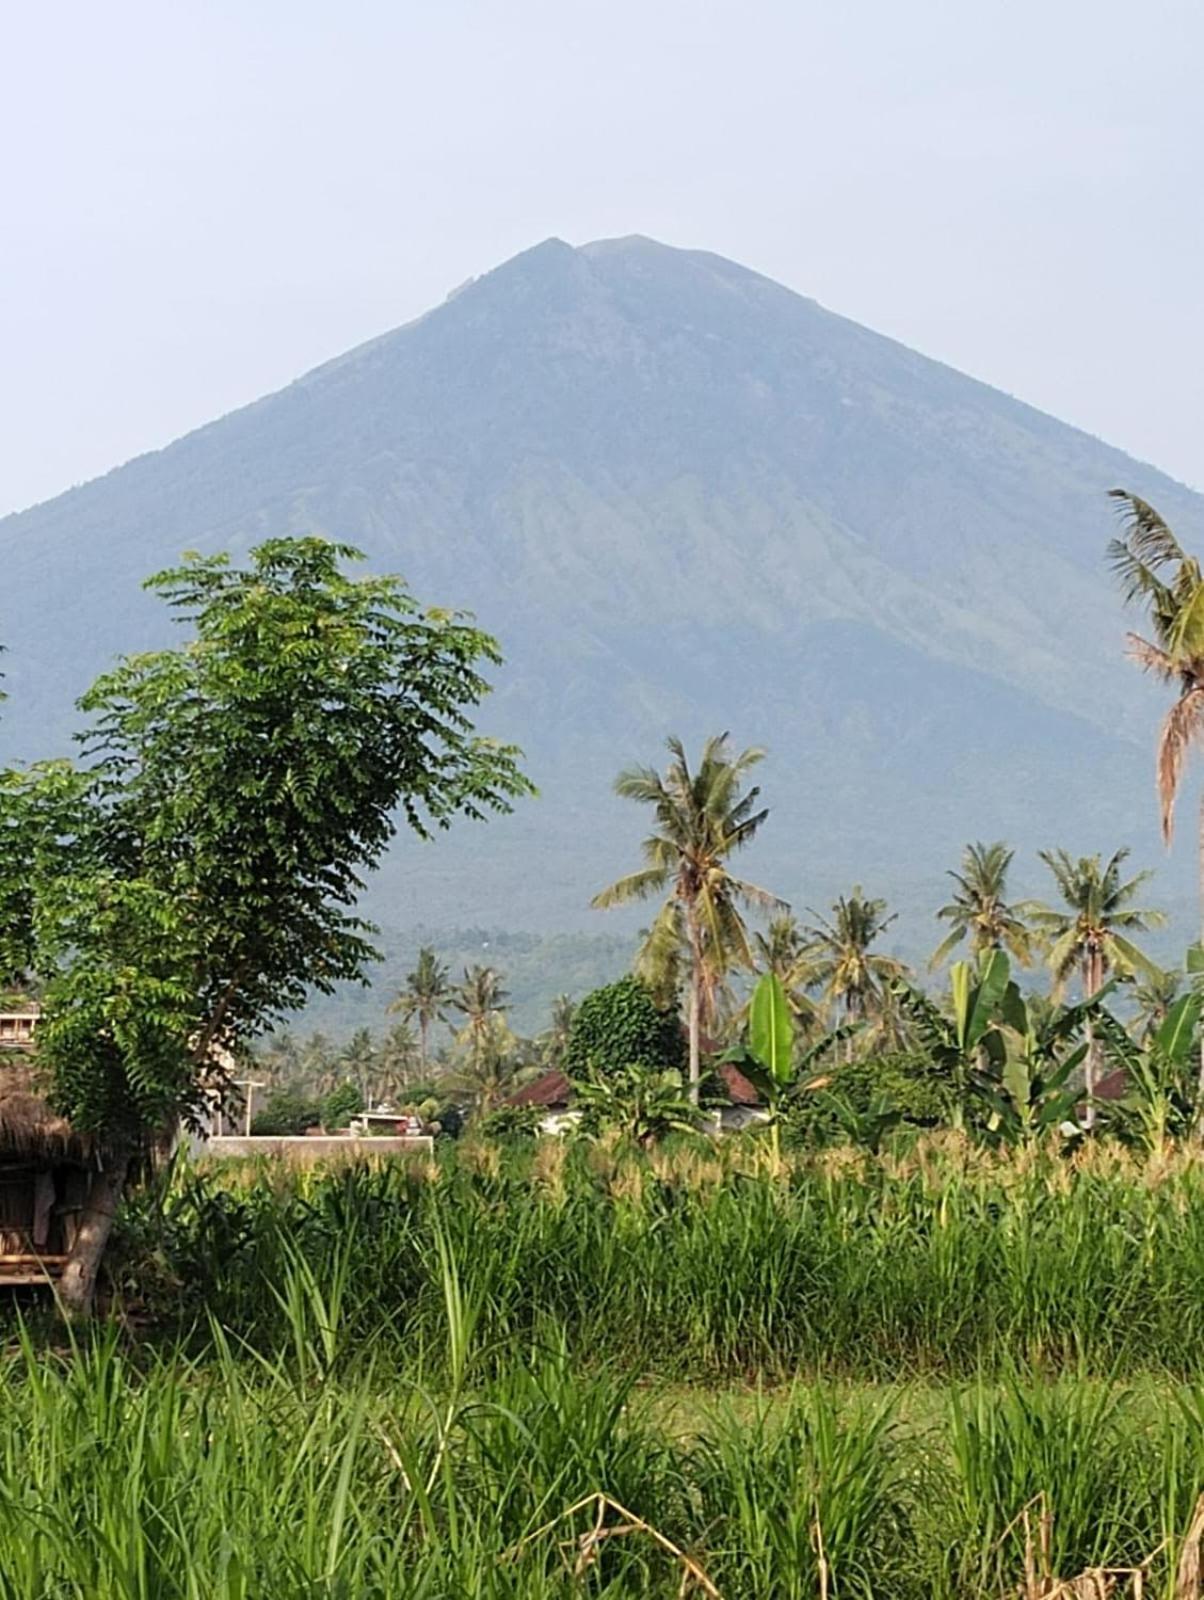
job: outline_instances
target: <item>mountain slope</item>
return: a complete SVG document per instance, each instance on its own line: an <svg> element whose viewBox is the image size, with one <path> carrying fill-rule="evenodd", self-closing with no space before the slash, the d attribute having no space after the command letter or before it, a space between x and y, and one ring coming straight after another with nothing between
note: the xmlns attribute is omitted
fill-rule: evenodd
<svg viewBox="0 0 1204 1600"><path fill-rule="evenodd" d="M489 729L524 743L543 796L511 820L399 851L373 897L390 921L552 927L587 925L589 893L633 861L642 820L607 794L613 770L632 759L654 760L665 733L719 730L771 747L763 783L775 812L750 871L794 899L813 904L856 875L908 900L935 893L934 877L967 837L1005 835L1026 850L1052 843L1093 850L1131 839L1153 857L1150 732L1159 696L1119 659L1123 619L1101 563L1110 520L1102 492L1118 481L1149 495L1188 531L1202 520L1198 497L1112 448L720 258L629 238L574 248L552 239L466 286L433 312L312 372L287 388L52 502L0 522L0 627L12 700L0 725L3 754L37 755L66 736L71 698L112 654L168 636L138 580L187 548L240 550L269 533L315 529L361 544L375 566L401 570L426 602L470 606L501 639L507 663L485 717Z"/></svg>

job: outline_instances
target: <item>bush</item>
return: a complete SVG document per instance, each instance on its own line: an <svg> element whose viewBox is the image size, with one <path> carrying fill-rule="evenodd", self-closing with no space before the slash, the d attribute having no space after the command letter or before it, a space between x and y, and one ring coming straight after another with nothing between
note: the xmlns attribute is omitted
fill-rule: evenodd
<svg viewBox="0 0 1204 1600"><path fill-rule="evenodd" d="M365 1109L361 1091L355 1084L347 1082L334 1089L321 1102L321 1125L328 1130L338 1130L348 1126L353 1116Z"/></svg>
<svg viewBox="0 0 1204 1600"><path fill-rule="evenodd" d="M255 1136L286 1137L302 1135L310 1127L318 1126L322 1120L321 1110L316 1102L292 1090L278 1090L268 1097L260 1111L254 1115L251 1125L251 1133Z"/></svg>
<svg viewBox="0 0 1204 1600"><path fill-rule="evenodd" d="M607 1077L620 1076L633 1066L655 1071L680 1069L685 1062L685 1043L677 1013L659 1008L647 986L631 976L591 992L579 1005L573 1021L566 1056L566 1070L571 1077L588 1077L592 1073Z"/></svg>

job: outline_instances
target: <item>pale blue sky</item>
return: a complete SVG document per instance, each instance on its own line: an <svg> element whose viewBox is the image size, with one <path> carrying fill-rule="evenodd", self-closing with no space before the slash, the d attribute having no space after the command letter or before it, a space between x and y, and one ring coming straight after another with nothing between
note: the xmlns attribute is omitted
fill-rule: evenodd
<svg viewBox="0 0 1204 1600"><path fill-rule="evenodd" d="M551 233L571 242L633 231L726 254L1204 486L1204 214L1203 7L1195 0L687 0L203 0L0 0L0 513L43 499L286 382L307 367L424 310L457 284Z"/></svg>

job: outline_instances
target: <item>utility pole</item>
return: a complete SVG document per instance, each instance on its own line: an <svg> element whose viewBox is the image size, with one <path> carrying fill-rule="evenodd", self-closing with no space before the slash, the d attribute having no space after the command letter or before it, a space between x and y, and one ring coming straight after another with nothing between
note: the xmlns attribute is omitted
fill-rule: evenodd
<svg viewBox="0 0 1204 1600"><path fill-rule="evenodd" d="M244 1136L250 1137L253 1114L253 1092L266 1086L264 1082L251 1080L247 1080L233 1080L233 1086L244 1090L245 1120Z"/></svg>

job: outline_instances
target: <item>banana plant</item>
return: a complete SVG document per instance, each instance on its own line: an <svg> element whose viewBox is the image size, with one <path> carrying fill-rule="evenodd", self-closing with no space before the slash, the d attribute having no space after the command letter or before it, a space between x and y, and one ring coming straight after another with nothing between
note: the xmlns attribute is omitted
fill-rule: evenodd
<svg viewBox="0 0 1204 1600"><path fill-rule="evenodd" d="M793 1094L821 1090L832 1080L826 1075L816 1075L813 1069L833 1046L857 1030L847 1025L825 1035L796 1058L794 1020L784 986L776 973L766 973L758 980L749 1003L746 1041L724 1053L720 1060L735 1065L755 1087L765 1103L775 1157L780 1154L780 1126L785 1105Z"/></svg>
<svg viewBox="0 0 1204 1600"><path fill-rule="evenodd" d="M985 950L976 965L964 960L954 963L950 970L952 1012L947 1015L919 990L901 979L893 985L893 994L935 1062L948 1075L962 1102L970 1092L975 1075L991 1069L1001 1073L1009 1057L1004 1027L1022 1032L1027 1029L1027 1016L1022 999L1010 973L1010 964L1004 951Z"/></svg>
<svg viewBox="0 0 1204 1600"><path fill-rule="evenodd" d="M1125 1070L1128 1088L1118 1104L1119 1112L1135 1120L1143 1145L1152 1151L1161 1147L1172 1133L1187 1133L1192 1121L1192 1064L1196 1054L1204 991L1194 987L1173 1003L1157 1030L1145 1044L1140 1046L1114 1017L1104 1011L1097 1020L1097 1030L1109 1055Z"/></svg>
<svg viewBox="0 0 1204 1600"><path fill-rule="evenodd" d="M988 1136L1009 1141L1037 1136L1072 1118L1080 1094L1068 1084L1086 1059L1087 1044L1074 1044L1088 1020L1102 1013L1102 1002L1116 985L1111 982L1084 1004L1060 1008L1046 1024L1038 1028L1011 974L1007 956L1000 950L985 951L977 965L958 961L951 970L952 1013L947 1015L910 985L896 985L896 995L936 1063L947 1073L964 1108L972 1107Z"/></svg>

